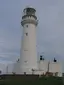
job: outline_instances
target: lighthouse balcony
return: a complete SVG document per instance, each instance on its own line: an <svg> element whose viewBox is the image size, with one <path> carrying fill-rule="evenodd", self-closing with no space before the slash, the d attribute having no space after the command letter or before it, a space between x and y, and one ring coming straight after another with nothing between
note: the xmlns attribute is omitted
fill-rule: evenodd
<svg viewBox="0 0 64 85"><path fill-rule="evenodd" d="M34 15L26 15L22 16L22 20L23 19L27 17L34 17L32 18L36 19L38 18Z"/></svg>
<svg viewBox="0 0 64 85"><path fill-rule="evenodd" d="M29 23L37 25L38 24L38 20L36 20L32 18L27 18L29 19L23 19L21 22L22 27L25 23L26 24Z"/></svg>

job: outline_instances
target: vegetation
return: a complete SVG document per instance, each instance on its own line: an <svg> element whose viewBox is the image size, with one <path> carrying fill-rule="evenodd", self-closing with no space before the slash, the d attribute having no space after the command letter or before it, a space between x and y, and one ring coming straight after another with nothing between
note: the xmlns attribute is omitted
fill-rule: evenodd
<svg viewBox="0 0 64 85"><path fill-rule="evenodd" d="M50 76L49 77L43 76L42 77L31 75L1 75L0 78L0 85L63 85L63 83L62 78L58 77L54 77Z"/></svg>

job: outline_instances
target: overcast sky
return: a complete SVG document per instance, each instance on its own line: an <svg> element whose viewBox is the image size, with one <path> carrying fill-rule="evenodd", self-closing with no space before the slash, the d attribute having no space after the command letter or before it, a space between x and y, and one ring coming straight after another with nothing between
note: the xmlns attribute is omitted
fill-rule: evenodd
<svg viewBox="0 0 64 85"><path fill-rule="evenodd" d="M22 27L20 23L21 22L22 12L25 7L30 6L31 6L35 8L37 12L36 14L38 18L39 22L37 29L37 47L38 55L41 54L43 54L46 60L47 59L53 60L53 59L55 56L57 60L64 61L64 0L0 0L0 61L3 62L7 63L16 61L17 59L20 55L21 40L22 32Z"/></svg>

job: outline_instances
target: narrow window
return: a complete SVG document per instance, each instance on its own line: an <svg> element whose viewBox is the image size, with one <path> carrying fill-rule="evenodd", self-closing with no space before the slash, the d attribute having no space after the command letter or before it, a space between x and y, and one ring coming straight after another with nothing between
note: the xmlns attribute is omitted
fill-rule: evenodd
<svg viewBox="0 0 64 85"><path fill-rule="evenodd" d="M26 72L24 72L24 75L26 75Z"/></svg>
<svg viewBox="0 0 64 85"><path fill-rule="evenodd" d="M25 26L28 27L28 25Z"/></svg>
<svg viewBox="0 0 64 85"><path fill-rule="evenodd" d="M24 33L26 34L27 37L28 35L28 33Z"/></svg>

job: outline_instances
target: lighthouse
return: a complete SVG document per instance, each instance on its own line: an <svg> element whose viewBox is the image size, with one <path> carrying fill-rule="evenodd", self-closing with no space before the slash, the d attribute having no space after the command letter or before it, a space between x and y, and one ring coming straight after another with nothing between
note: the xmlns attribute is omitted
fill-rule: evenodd
<svg viewBox="0 0 64 85"><path fill-rule="evenodd" d="M20 74L25 75L23 74L28 74L33 75L31 74L36 75L49 75L46 73L50 73L48 74L52 73L52 76L57 76L61 77L62 75L62 67L60 63L55 60L52 62L45 60L42 56L41 54L39 61L38 59L37 61L37 55L36 40L36 29L38 28L36 28L38 24L38 22L36 14L36 10L34 8L28 7L23 10L23 14L21 22L22 28L23 26L22 38L21 42L23 42L21 44L20 57L14 64L14 67L12 73L15 74Z"/></svg>
<svg viewBox="0 0 64 85"><path fill-rule="evenodd" d="M36 71L37 67L37 55L36 42L36 28L38 23L37 18L35 12L36 14L36 10L34 8L28 7L23 10L23 14L21 22L21 24L23 28L22 40L21 49L20 55L19 66L20 70L19 68L19 73L22 74L32 74L35 69Z"/></svg>

